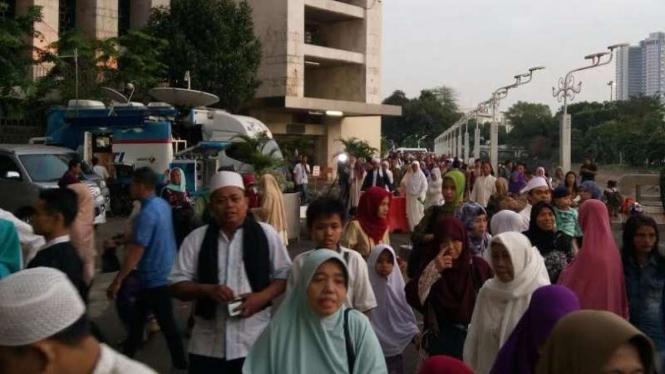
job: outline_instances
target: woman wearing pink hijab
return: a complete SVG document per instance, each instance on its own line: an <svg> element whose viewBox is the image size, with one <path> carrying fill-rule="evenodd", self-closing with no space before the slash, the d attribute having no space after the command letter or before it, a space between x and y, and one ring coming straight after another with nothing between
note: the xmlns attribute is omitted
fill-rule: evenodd
<svg viewBox="0 0 665 374"><path fill-rule="evenodd" d="M84 280L89 287L94 276L95 258L96 254L94 236L94 210L95 206L93 197L87 185L80 183L76 183L65 186L76 193L78 202L78 211L75 219L70 228L70 234L71 242L81 258L83 265Z"/></svg>
<svg viewBox="0 0 665 374"><path fill-rule="evenodd" d="M602 310L612 312L628 320L628 306L621 257L611 231L607 207L600 200L589 200L580 208L579 217L579 222L584 234L582 247L578 255L573 261L560 275L558 284L565 286L574 292L580 300L581 309L594 310Z"/></svg>

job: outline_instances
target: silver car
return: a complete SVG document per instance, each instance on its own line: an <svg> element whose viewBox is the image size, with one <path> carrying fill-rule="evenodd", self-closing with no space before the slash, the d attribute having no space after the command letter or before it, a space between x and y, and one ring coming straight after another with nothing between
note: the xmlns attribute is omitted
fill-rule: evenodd
<svg viewBox="0 0 665 374"><path fill-rule="evenodd" d="M41 145L26 145L0 144L0 208L15 213L20 209L33 206L39 195L40 190L58 187L58 181L68 169L68 163L75 155L72 150L65 148ZM89 175L84 172L81 176L81 182L87 184L95 202L95 214L94 225L106 223L106 212L109 205L109 197L103 191L109 192L103 181L99 177Z"/></svg>

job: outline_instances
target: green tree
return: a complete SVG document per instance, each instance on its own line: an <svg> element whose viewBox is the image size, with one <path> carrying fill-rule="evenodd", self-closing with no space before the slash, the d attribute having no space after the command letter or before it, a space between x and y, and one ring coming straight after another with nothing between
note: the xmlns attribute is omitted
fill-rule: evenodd
<svg viewBox="0 0 665 374"><path fill-rule="evenodd" d="M237 4L232 0L172 0L169 8L161 8L154 10L145 31L152 36L167 39L170 44L163 52L160 59L168 66L167 79L172 86L186 87L184 79L186 71L190 71L192 88L210 92L220 97L219 106L233 111L239 109L242 104L253 97L260 83L257 74L261 58L261 48L260 43L254 34L251 8L246 0L241 1Z"/></svg>
<svg viewBox="0 0 665 374"><path fill-rule="evenodd" d="M29 7L26 13L15 17L11 17L4 15L10 5L5 1L0 0L0 114L9 112L11 107L17 105L17 97L28 92L32 86L32 81L28 75L28 68L35 63L32 56L33 48L29 42L38 35L34 28L34 23L42 20L41 7Z"/></svg>
<svg viewBox="0 0 665 374"><path fill-rule="evenodd" d="M520 101L512 106L505 115L511 126L513 127L508 137L508 144L513 146L526 148L532 156L541 159L548 159L552 157L558 146L558 126L556 121L552 116L550 108L547 105L523 102Z"/></svg>
<svg viewBox="0 0 665 374"><path fill-rule="evenodd" d="M370 146L367 142L362 140L354 137L347 139L338 139L338 141L342 143L344 147L344 152L350 155L353 155L360 159L365 159L373 157L378 154L378 150L375 148Z"/></svg>
<svg viewBox="0 0 665 374"><path fill-rule="evenodd" d="M137 88L133 98L144 101L148 99L147 91L166 79L167 65L159 59L168 46L168 41L158 38L138 30L131 30L126 34L110 41L116 46L111 51L112 55L108 59L117 59L117 69L108 69L106 78L107 83L117 87L123 87L128 83L132 83Z"/></svg>
<svg viewBox="0 0 665 374"><path fill-rule="evenodd" d="M421 91L418 98L410 99L401 91L396 91L389 97L384 100L384 104L395 105L401 105L403 109L402 117L396 117L385 120L382 127L382 135L399 145L412 144L414 137L418 138L427 135L426 139L420 144L432 150L434 139L438 136L462 116L457 103L457 94L451 87L441 86L435 88Z"/></svg>
<svg viewBox="0 0 665 374"><path fill-rule="evenodd" d="M67 32L41 54L39 62L53 66L48 74L38 82L37 97L50 97L58 103L65 102L76 97L77 83L76 78L77 70L73 56L76 49L78 54L78 99L101 99L105 96L101 93L101 82L105 79L115 53L115 44L113 40L88 40L81 29L75 28ZM59 95L51 95L56 91Z"/></svg>

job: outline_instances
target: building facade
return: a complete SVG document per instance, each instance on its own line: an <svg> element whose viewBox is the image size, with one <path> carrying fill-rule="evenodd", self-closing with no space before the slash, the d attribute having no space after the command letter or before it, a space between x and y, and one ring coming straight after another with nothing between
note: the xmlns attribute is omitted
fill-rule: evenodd
<svg viewBox="0 0 665 374"><path fill-rule="evenodd" d="M58 40L60 35L75 27L81 28L90 38L103 39L114 37L125 32L130 28L143 26L148 21L152 7L168 6L170 0L7 0L10 4L10 8L14 13L19 14L26 12L31 6L40 6L42 10L42 21L34 26L39 35L32 42L33 46L43 50ZM48 72L49 66L34 66L31 73L34 79L44 76Z"/></svg>
<svg viewBox="0 0 665 374"><path fill-rule="evenodd" d="M303 150L321 166L335 166L334 156L344 149L338 140L354 137L367 141L372 146L380 150L381 140L381 116L401 115L401 107L381 105L382 2L378 0L249 0L253 13L255 32L262 44L263 56L258 76L262 83L249 109L250 115L259 119L267 125L278 140L304 136L312 142L314 148Z"/></svg>
<svg viewBox="0 0 665 374"><path fill-rule="evenodd" d="M263 54L258 74L262 83L247 113L264 122L270 129L278 140L305 137L312 145L310 149L299 150L308 154L317 164L325 167L336 164L332 158L344 148L338 140L356 137L379 149L381 144L381 116L401 115L401 107L381 105L382 1L376 0L247 0L252 8L255 32L262 44ZM41 36L32 41L35 47L44 48L58 40L59 36L73 27L80 27L90 38L103 39L124 34L127 30L145 25L153 7L170 5L170 0L9 0L11 10L19 14L32 6L42 6L43 21L35 26ZM32 73L34 79L43 76L48 72L49 66L35 66Z"/></svg>
<svg viewBox="0 0 665 374"><path fill-rule="evenodd" d="M665 33L661 32L650 33L649 37L639 43L639 46L633 46L621 48L617 54L616 69L616 96L618 100L626 100L634 96L644 95L649 96L659 95L661 100L665 101Z"/></svg>

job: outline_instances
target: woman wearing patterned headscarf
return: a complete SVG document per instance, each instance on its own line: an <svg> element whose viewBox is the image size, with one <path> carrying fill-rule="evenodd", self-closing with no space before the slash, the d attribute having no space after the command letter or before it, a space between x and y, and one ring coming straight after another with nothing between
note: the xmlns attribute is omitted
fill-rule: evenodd
<svg viewBox="0 0 665 374"><path fill-rule="evenodd" d="M491 241L492 237L488 232L488 218L485 209L479 204L475 202L467 202L457 208L456 215L464 224L467 230L468 244L470 252L475 255L482 255Z"/></svg>

